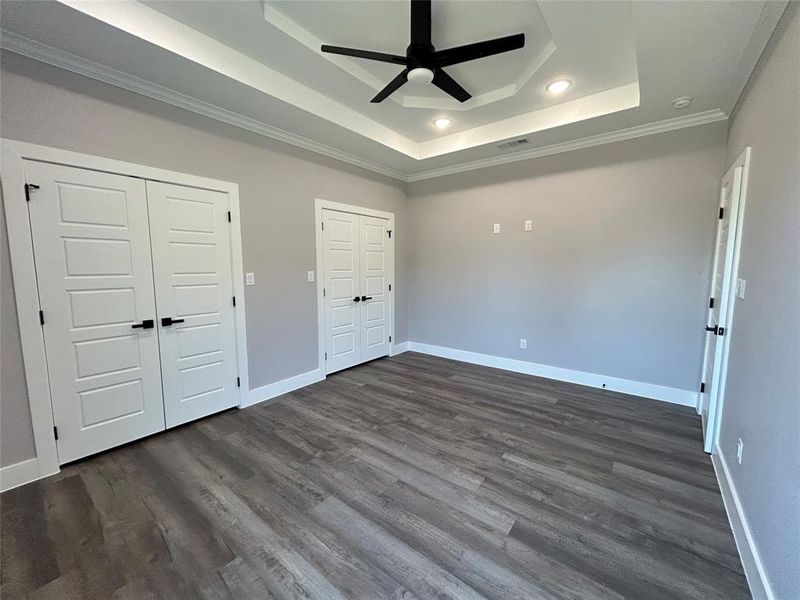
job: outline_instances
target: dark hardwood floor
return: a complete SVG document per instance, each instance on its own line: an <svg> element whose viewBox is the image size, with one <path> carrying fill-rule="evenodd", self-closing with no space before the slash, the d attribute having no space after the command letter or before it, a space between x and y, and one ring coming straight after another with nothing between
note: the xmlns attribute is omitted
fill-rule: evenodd
<svg viewBox="0 0 800 600"><path fill-rule="evenodd" d="M526 599L685 598L733 600L750 597L710 462L702 451L700 421L692 409L409 353L348 370L266 405L230 411L70 465L58 475L1 495L2 591L3 599L183 598L226 599Z"/></svg>

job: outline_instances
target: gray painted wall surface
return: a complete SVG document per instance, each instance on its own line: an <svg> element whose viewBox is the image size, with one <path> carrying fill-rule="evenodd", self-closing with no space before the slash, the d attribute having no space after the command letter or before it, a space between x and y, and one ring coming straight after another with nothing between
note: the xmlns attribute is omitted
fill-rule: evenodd
<svg viewBox="0 0 800 600"><path fill-rule="evenodd" d="M410 340L689 390L698 388L719 178L725 162L725 122L605 146L414 183L409 186L411 300L409 306ZM533 219L533 232L522 231L525 219ZM491 234L492 223L501 223L501 234ZM527 338L527 350L519 349L519 338Z"/></svg>
<svg viewBox="0 0 800 600"><path fill-rule="evenodd" d="M396 341L407 340L406 203L405 184L219 123L102 83L8 53L3 53L1 123L4 137L239 183L240 193L244 269L256 273L256 286L246 288L250 381L251 389L317 368L316 284L306 282L307 271L315 269L314 198L321 198L394 212L396 216ZM3 425L0 465L10 464L29 455L29 437L16 422L17 404L28 399L18 376L19 339L5 262L2 270L3 303L3 395L0 401ZM19 435L6 433L20 427Z"/></svg>
<svg viewBox="0 0 800 600"><path fill-rule="evenodd" d="M728 147L728 163L732 163L748 144L753 149L746 203L739 275L747 281L745 298L736 300L732 327L727 386L719 443L777 600L800 599L800 21L798 4L792 3L784 15L732 118ZM738 438L744 440L743 463L737 465L736 448Z"/></svg>

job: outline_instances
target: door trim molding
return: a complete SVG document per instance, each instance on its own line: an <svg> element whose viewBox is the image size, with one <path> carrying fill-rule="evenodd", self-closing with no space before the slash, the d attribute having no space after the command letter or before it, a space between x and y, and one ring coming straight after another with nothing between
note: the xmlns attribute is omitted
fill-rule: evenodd
<svg viewBox="0 0 800 600"><path fill-rule="evenodd" d="M237 298L237 308L235 316L237 361L241 386L239 390L240 406L247 405L249 388L246 331L246 316L238 186L237 184L86 154L4 138L0 138L0 172L16 303L36 456L14 465L9 465L1 469L0 492L56 473L60 470L56 443L53 433L54 422L42 327L39 321L39 291L37 283L30 225L24 188L25 181L23 160L32 160L223 192L228 194L231 216L231 245L234 292Z"/></svg>
<svg viewBox="0 0 800 600"><path fill-rule="evenodd" d="M394 232L395 217L394 213L317 198L315 198L315 228L316 270L315 277L317 285L316 290L318 338L318 368L324 379L327 375L325 365L325 316L323 290L324 284L324 254L322 230L322 211L326 209L386 219L389 221L389 229ZM391 314L390 333L393 341L389 342L389 356L395 356L395 301L396 281L395 240L397 235L393 233L391 257L391 283L394 287L389 295L389 301Z"/></svg>
<svg viewBox="0 0 800 600"><path fill-rule="evenodd" d="M736 168L741 168L740 191L737 206L732 210L729 235L734 234L732 260L727 285L729 292L727 298L720 298L720 315L724 314L724 319L718 325L724 327L726 332L721 341L721 362L719 373L714 373L713 380L705 383L710 386L709 393L708 420L705 427L710 430L704 438L704 451L711 454L719 436L721 416L723 408L727 374L727 369L736 297L736 281L738 277L741 248L749 175L749 168L751 157L751 147L747 146L739 156L724 173L735 172ZM702 409L702 393L697 393L696 398L696 409L699 414ZM704 344L702 378L705 373L706 349ZM714 275L712 271L711 293L713 295ZM727 283L723 282L723 289Z"/></svg>

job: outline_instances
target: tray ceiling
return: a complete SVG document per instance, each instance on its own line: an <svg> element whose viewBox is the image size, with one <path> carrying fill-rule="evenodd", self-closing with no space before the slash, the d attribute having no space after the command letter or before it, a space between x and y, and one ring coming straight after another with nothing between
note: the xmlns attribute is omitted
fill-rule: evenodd
<svg viewBox="0 0 800 600"><path fill-rule="evenodd" d="M408 84L380 105L368 100L401 70L397 66L320 53L321 42L403 55L408 42L409 4L405 1L260 1L38 2L3 0L0 46L299 145L406 180L516 159L496 145L505 140L527 137L523 156L597 143L726 118L784 7L782 2L537 2L533 0L464 2L435 0L432 7L433 43L439 49L520 32L526 33L526 48L445 69L474 96L462 105L433 87ZM563 95L550 95L544 87L557 78L567 78L574 83ZM692 105L679 111L672 107L673 98L692 96ZM452 120L452 126L443 132L433 127L433 119L443 116Z"/></svg>

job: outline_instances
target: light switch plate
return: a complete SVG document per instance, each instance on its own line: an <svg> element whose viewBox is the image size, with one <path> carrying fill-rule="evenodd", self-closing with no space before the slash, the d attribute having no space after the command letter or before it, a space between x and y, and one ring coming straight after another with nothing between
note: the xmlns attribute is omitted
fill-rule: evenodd
<svg viewBox="0 0 800 600"><path fill-rule="evenodd" d="M531 231L532 229L532 220L525 220L524 225L524 230L527 231Z"/></svg>
<svg viewBox="0 0 800 600"><path fill-rule="evenodd" d="M493 230L492 230L494 234L499 234L500 232L500 223L495 223L493 226Z"/></svg>
<svg viewBox="0 0 800 600"><path fill-rule="evenodd" d="M255 278L254 273L250 272L246 274L246 285L251 286L255 284Z"/></svg>
<svg viewBox="0 0 800 600"><path fill-rule="evenodd" d="M521 338L520 341L520 349L527 349L527 340L523 338Z"/></svg>
<svg viewBox="0 0 800 600"><path fill-rule="evenodd" d="M307 281L310 282L314 282L315 280L315 272L312 270L311 270L307 272Z"/></svg>
<svg viewBox="0 0 800 600"><path fill-rule="evenodd" d="M746 280L741 278L737 280L737 295L739 299L745 299Z"/></svg>

